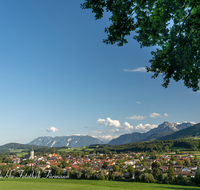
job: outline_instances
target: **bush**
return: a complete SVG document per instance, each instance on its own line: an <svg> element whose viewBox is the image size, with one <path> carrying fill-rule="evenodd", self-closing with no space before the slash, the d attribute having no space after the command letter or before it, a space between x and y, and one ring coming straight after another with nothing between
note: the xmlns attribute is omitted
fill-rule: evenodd
<svg viewBox="0 0 200 190"><path fill-rule="evenodd" d="M156 181L153 176L152 174L144 173L145 174L141 174L139 177L139 178L141 182L152 183L156 182Z"/></svg>

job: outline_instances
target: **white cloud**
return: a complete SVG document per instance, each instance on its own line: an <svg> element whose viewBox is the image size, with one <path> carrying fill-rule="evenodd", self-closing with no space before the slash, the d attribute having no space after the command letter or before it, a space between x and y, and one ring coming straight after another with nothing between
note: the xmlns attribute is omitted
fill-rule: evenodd
<svg viewBox="0 0 200 190"><path fill-rule="evenodd" d="M107 117L106 121L105 119L101 119L99 118L96 123L102 125L112 127L122 128L119 121L117 120L113 120L108 117Z"/></svg>
<svg viewBox="0 0 200 190"><path fill-rule="evenodd" d="M43 133L41 134L45 135L45 133Z"/></svg>
<svg viewBox="0 0 200 190"><path fill-rule="evenodd" d="M137 120L142 120L146 118L146 116L139 116L133 115L135 116L127 117L126 118L126 119Z"/></svg>
<svg viewBox="0 0 200 190"><path fill-rule="evenodd" d="M52 126L51 127L46 129L48 132L57 132L60 131L56 128Z"/></svg>
<svg viewBox="0 0 200 190"><path fill-rule="evenodd" d="M157 128L159 126L157 125L156 125L152 124L154 125L148 124L144 124L146 125L140 124L134 127L134 129L135 129L142 132L146 132L154 128Z"/></svg>
<svg viewBox="0 0 200 190"><path fill-rule="evenodd" d="M170 116L166 113L164 113L164 116L166 117Z"/></svg>
<svg viewBox="0 0 200 190"><path fill-rule="evenodd" d="M197 124L194 122L183 121L183 123L186 123Z"/></svg>
<svg viewBox="0 0 200 190"><path fill-rule="evenodd" d="M144 67L138 67L140 68L130 70L128 69L124 69L125 72L147 72L147 69Z"/></svg>
<svg viewBox="0 0 200 190"><path fill-rule="evenodd" d="M119 129L110 129L109 132L111 132L115 133L119 132Z"/></svg>
<svg viewBox="0 0 200 190"><path fill-rule="evenodd" d="M125 130L130 131L134 129L134 127L132 126L127 122L124 123L125 129Z"/></svg>
<svg viewBox="0 0 200 190"><path fill-rule="evenodd" d="M195 92L194 91L191 93L200 93L200 90Z"/></svg>
<svg viewBox="0 0 200 190"><path fill-rule="evenodd" d="M136 101L137 104L141 104L141 102L138 102Z"/></svg>
<svg viewBox="0 0 200 190"><path fill-rule="evenodd" d="M110 135L106 135L104 136L100 136L98 137L105 140L109 140L109 141L115 138L119 137L119 135L114 136Z"/></svg>
<svg viewBox="0 0 200 190"><path fill-rule="evenodd" d="M74 136L86 136L84 135L78 134L74 134Z"/></svg>
<svg viewBox="0 0 200 190"><path fill-rule="evenodd" d="M42 127L41 130L44 130Z"/></svg>
<svg viewBox="0 0 200 190"><path fill-rule="evenodd" d="M162 117L159 113L152 113L149 115L151 118L155 118Z"/></svg>
<svg viewBox="0 0 200 190"><path fill-rule="evenodd" d="M135 131L142 132L146 132L154 128L158 127L158 125L144 124L146 125L140 124L138 124L138 125L134 127L127 122L125 122L124 125L125 128L124 129L128 131L133 131L131 132Z"/></svg>

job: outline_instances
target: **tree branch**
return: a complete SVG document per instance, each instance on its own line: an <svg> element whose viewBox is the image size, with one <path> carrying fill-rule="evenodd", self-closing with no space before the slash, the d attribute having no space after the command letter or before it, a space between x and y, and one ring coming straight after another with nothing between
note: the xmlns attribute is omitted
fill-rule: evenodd
<svg viewBox="0 0 200 190"><path fill-rule="evenodd" d="M191 12L195 6L196 2L196 0L195 0L193 5L189 12L189 13L185 19L184 20L182 24L182 27L180 28L179 37L182 31L183 26L185 23L185 22L189 16L190 16Z"/></svg>

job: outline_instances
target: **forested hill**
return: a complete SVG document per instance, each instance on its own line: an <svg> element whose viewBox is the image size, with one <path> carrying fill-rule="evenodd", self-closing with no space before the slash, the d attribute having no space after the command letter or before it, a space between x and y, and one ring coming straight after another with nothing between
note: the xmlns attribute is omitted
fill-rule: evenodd
<svg viewBox="0 0 200 190"><path fill-rule="evenodd" d="M0 146L0 152L10 152L9 149L27 149L31 150L33 148L35 150L43 147L41 146L31 145L16 143L10 143Z"/></svg>
<svg viewBox="0 0 200 190"><path fill-rule="evenodd" d="M21 149L33 149L31 148L36 149L41 148L41 146L34 145L30 145L17 143L10 143L0 146L0 148L6 148Z"/></svg>
<svg viewBox="0 0 200 190"><path fill-rule="evenodd" d="M185 129L183 129L174 133L170 135L168 135L164 137L159 138L158 140L164 140L175 139L179 139L191 137L200 136L200 123L199 123L195 125Z"/></svg>
<svg viewBox="0 0 200 190"><path fill-rule="evenodd" d="M170 135L174 133L173 131L165 131L163 132L158 132L151 135L141 140L142 141L151 141L156 140L165 136Z"/></svg>
<svg viewBox="0 0 200 190"><path fill-rule="evenodd" d="M150 151L148 152L156 151L160 152L174 150L181 147L184 150L195 150L200 148L200 140L192 139L177 139L175 140L165 140L161 141L139 142L131 143L119 145L111 145L107 144L101 145L93 145L89 146L89 148L93 148L96 152L103 153L108 153L113 151L118 153L123 152L139 152Z"/></svg>

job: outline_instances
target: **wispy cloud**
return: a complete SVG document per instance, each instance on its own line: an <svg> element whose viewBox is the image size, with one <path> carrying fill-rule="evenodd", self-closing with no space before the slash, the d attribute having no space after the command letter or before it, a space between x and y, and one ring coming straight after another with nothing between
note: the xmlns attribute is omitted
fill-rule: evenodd
<svg viewBox="0 0 200 190"><path fill-rule="evenodd" d="M137 104L141 104L141 102L138 102L136 101Z"/></svg>
<svg viewBox="0 0 200 190"><path fill-rule="evenodd" d="M156 118L163 117L158 113L151 113L149 116L152 118Z"/></svg>
<svg viewBox="0 0 200 190"><path fill-rule="evenodd" d="M147 69L144 67L138 67L140 68L130 70L128 69L124 69L125 72L147 72Z"/></svg>
<svg viewBox="0 0 200 190"><path fill-rule="evenodd" d="M164 116L166 117L170 116L166 113L164 113Z"/></svg>
<svg viewBox="0 0 200 190"><path fill-rule="evenodd" d="M46 129L47 132L54 132L52 133L56 132L60 131L56 128L52 126L51 127Z"/></svg>
<svg viewBox="0 0 200 190"><path fill-rule="evenodd" d="M100 134L104 133L104 131L91 131L94 133Z"/></svg>
<svg viewBox="0 0 200 190"><path fill-rule="evenodd" d="M115 133L119 133L120 132L119 129L110 129L109 132Z"/></svg>
<svg viewBox="0 0 200 190"><path fill-rule="evenodd" d="M194 91L190 93L200 93L200 90L195 92Z"/></svg>
<svg viewBox="0 0 200 190"><path fill-rule="evenodd" d="M156 112L152 113L149 115L152 119L153 118L166 117L171 116L169 114L165 113L164 112L164 116L158 113L154 113Z"/></svg>
<svg viewBox="0 0 200 190"><path fill-rule="evenodd" d="M117 120L113 120L110 118L108 116L106 120L104 119L99 118L96 123L97 124L106 126L113 127L122 128L122 126L121 126L119 121Z"/></svg>
<svg viewBox="0 0 200 190"><path fill-rule="evenodd" d="M135 116L127 117L126 118L126 119L135 120L142 120L146 118L146 116L141 116L137 115L139 116L133 115Z"/></svg>

